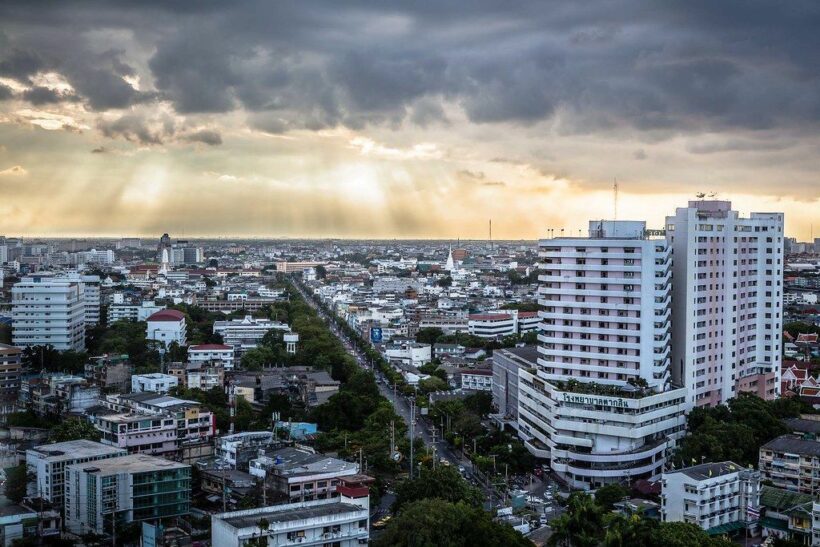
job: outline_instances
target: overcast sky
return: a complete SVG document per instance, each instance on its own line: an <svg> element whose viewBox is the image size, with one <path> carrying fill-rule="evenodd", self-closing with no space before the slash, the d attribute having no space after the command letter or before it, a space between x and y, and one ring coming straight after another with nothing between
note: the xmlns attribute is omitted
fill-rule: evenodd
<svg viewBox="0 0 820 547"><path fill-rule="evenodd" d="M614 215L613 179L619 182L618 218L646 219L654 228L698 192L714 192L743 211L785 211L787 234L808 240L813 221L820 237L820 5L817 1L693 0L676 2L600 1L378 1L58 1L4 0L0 5L0 232L9 235L210 235L485 238L490 217L495 238L546 237L548 228L580 229L589 218L610 218Z"/></svg>

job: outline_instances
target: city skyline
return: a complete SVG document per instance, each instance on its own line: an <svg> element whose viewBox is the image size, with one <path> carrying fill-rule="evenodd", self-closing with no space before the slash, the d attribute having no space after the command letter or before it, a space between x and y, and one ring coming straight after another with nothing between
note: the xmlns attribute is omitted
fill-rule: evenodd
<svg viewBox="0 0 820 547"><path fill-rule="evenodd" d="M488 219L493 219L493 239L547 238L547 228L583 229L588 219L614 217L613 182L619 181L618 219L646 220L653 229L700 192L717 194L743 213L784 211L787 236L810 239L820 196L817 178L818 136L817 8L810 4L688 3L682 6L627 1L580 6L567 2L505 6L479 3L463 9L437 5L314 3L310 5L194 3L34 3L9 1L0 8L0 233L34 236L153 236L167 231L188 236L426 239L486 239Z"/></svg>

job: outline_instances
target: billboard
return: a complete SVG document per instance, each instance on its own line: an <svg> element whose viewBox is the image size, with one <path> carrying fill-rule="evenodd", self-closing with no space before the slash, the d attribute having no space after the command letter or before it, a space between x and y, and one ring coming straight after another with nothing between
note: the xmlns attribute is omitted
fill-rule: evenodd
<svg viewBox="0 0 820 547"><path fill-rule="evenodd" d="M378 327L372 327L370 330L370 339L372 343L377 344L382 342L383 337L382 328Z"/></svg>

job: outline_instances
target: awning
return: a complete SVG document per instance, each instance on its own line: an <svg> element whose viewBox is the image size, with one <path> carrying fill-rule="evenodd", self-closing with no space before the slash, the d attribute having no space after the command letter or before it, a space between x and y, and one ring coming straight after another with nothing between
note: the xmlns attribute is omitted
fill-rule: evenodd
<svg viewBox="0 0 820 547"><path fill-rule="evenodd" d="M765 517L760 520L761 526L765 528L782 531L788 531L788 521L771 517Z"/></svg>
<svg viewBox="0 0 820 547"><path fill-rule="evenodd" d="M746 523L741 521L735 521L737 522L728 523L716 526L706 530L706 533L711 536L726 534L737 531L746 529Z"/></svg>

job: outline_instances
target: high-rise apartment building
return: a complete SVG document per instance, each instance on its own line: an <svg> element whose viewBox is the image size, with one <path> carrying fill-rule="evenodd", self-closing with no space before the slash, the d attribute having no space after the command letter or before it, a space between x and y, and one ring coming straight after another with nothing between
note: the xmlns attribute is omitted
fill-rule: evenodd
<svg viewBox="0 0 820 547"><path fill-rule="evenodd" d="M670 383L670 285L671 275L670 252L664 238L650 238L643 222L623 221L590 221L588 238L559 237L540 241L541 271L539 295L541 326L536 367L519 369L518 420L519 432L533 455L550 458L553 470L575 488L595 488L608 483L660 476L669 451L685 428L685 392Z"/></svg>
<svg viewBox="0 0 820 547"><path fill-rule="evenodd" d="M83 350L85 346L85 303L83 295L83 285L80 281L41 275L26 276L12 287L12 332L14 345L22 347L51 344L56 350Z"/></svg>
<svg viewBox="0 0 820 547"><path fill-rule="evenodd" d="M728 201L702 200L689 202L688 207L677 209L675 215L666 218L666 236L673 253L672 375L674 381L686 387L689 406L714 405L724 403L741 391L751 391L766 399L778 396L780 381L782 316L783 232L784 215L780 213L753 213L747 218L741 218Z"/></svg>
<svg viewBox="0 0 820 547"><path fill-rule="evenodd" d="M89 326L94 326L100 324L101 304L101 291L100 293L101 282L100 277L96 275L84 275L72 272L67 275L67 279L82 283L85 320L85 324Z"/></svg>

